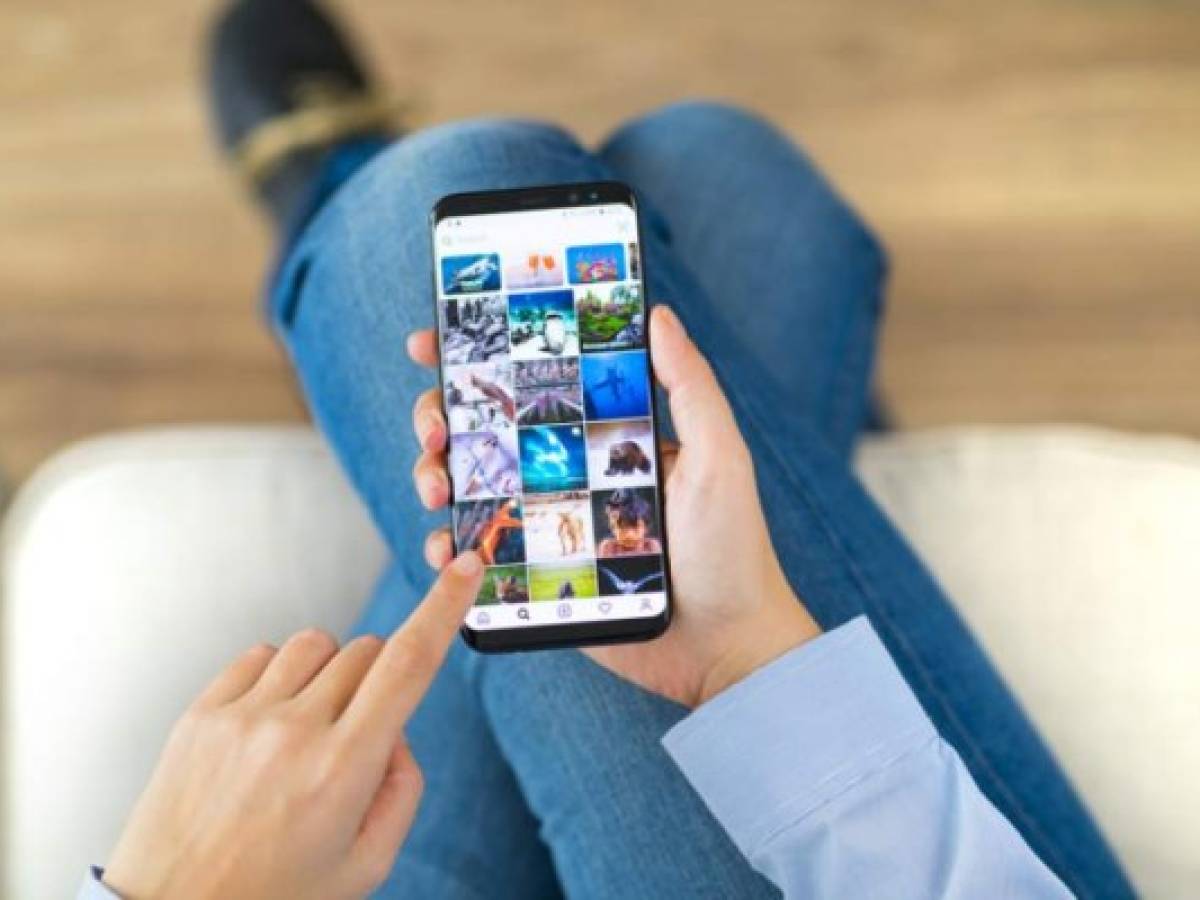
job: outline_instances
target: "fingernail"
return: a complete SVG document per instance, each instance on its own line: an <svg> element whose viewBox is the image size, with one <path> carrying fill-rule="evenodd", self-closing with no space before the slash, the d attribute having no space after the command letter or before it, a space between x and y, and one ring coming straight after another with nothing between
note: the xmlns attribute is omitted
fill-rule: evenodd
<svg viewBox="0 0 1200 900"><path fill-rule="evenodd" d="M681 323L678 317L670 306L660 304L655 307L659 312L661 323L665 326L678 329L681 328Z"/></svg>
<svg viewBox="0 0 1200 900"><path fill-rule="evenodd" d="M478 554L473 551L466 551L456 558L450 566L457 574L465 576L476 576L482 569L482 563Z"/></svg>

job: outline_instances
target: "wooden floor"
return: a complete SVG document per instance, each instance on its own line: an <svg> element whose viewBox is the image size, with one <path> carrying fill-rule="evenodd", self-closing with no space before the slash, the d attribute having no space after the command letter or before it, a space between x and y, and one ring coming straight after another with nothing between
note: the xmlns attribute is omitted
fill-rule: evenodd
<svg viewBox="0 0 1200 900"><path fill-rule="evenodd" d="M1109 0L954 0L909 4L886 0L605 3L356 0L341 7L391 87L419 98L431 120L498 111L558 119L593 140L623 118L675 98L705 94L745 102L767 113L810 149L881 233L893 254L894 271L881 365L882 384L900 424L1069 420L1200 435L1200 12L1195 3ZM202 34L213 4L188 0L5 0L0 12L0 467L19 479L62 443L100 431L149 423L294 419L304 416L283 359L260 325L255 298L269 252L267 233L219 162L206 134L200 81Z"/></svg>

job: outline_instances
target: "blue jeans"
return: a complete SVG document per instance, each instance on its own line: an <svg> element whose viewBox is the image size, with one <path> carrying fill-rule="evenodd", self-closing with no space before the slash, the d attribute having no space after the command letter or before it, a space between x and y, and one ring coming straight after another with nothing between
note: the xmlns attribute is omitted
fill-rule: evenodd
<svg viewBox="0 0 1200 900"><path fill-rule="evenodd" d="M272 321L291 352L312 411L395 553L355 631L387 634L404 620L431 580L420 550L425 533L445 519L421 512L409 482L418 449L410 429L409 407L434 378L406 360L406 334L432 324L428 213L436 198L457 191L612 178L630 183L642 197L648 294L673 305L717 371L755 460L761 497L785 571L813 615L827 629L865 612L941 734L956 748L981 788L1048 865L1081 897L1126 897L1132 889L1067 780L939 586L853 477L848 458L864 421L885 268L881 247L799 151L769 126L746 113L707 103L669 107L625 126L593 154L557 128L524 122L480 121L439 127L404 138L382 153L351 146L346 153L372 157L338 190L319 188L320 207L291 247L275 279L271 300ZM658 740L687 710L618 679L573 650L485 658L458 645L410 726L408 736L427 777L427 792L417 820L381 897L748 897L776 895L773 888L747 865L666 756Z"/></svg>

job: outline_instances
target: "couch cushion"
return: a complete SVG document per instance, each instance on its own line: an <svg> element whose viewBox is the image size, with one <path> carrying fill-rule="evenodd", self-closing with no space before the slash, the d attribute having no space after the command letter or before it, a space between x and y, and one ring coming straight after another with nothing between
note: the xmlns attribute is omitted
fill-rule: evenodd
<svg viewBox="0 0 1200 900"><path fill-rule="evenodd" d="M315 435L307 429L185 429L129 434L87 442L56 457L22 490L6 523L3 556L4 818L1 896L36 899L70 897L87 863L105 860L121 823L147 777L169 727L192 696L237 652L260 640L277 641L310 624L341 634L353 620L384 561L384 550L361 507Z"/></svg>
<svg viewBox="0 0 1200 900"><path fill-rule="evenodd" d="M1066 428L980 428L900 435L866 445L858 468L868 486L938 577L1040 728L1101 823L1143 893L1156 897L1192 897L1200 880L1200 655L1196 650L1200 631L1200 445L1185 440Z"/></svg>
<svg viewBox="0 0 1200 900"><path fill-rule="evenodd" d="M315 435L300 428L188 428L129 434L87 442L51 461L22 491L5 525L2 566L5 732L2 896L36 898L68 895L87 861L103 861L175 715L214 671L241 648L315 623L340 633L350 622L386 557L369 521ZM958 603L1086 795L1144 892L1182 898L1200 878L1193 851L1200 840L1200 658L1191 645L1200 631L1200 562L1193 550L1200 523L1200 449L1189 442L1064 429L975 429L892 436L865 445L858 464L864 478Z"/></svg>

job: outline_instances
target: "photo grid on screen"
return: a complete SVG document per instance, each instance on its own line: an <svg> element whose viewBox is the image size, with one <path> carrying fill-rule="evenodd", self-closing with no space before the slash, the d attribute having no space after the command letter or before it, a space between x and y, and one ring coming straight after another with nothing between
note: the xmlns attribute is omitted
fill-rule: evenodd
<svg viewBox="0 0 1200 900"><path fill-rule="evenodd" d="M552 246L545 242L520 253L492 251L439 258L438 320L442 355L444 397L450 433L448 461L454 491L453 530L457 550L477 549L488 569L477 605L598 598L663 591L662 518L658 507L645 315L636 242Z"/></svg>

